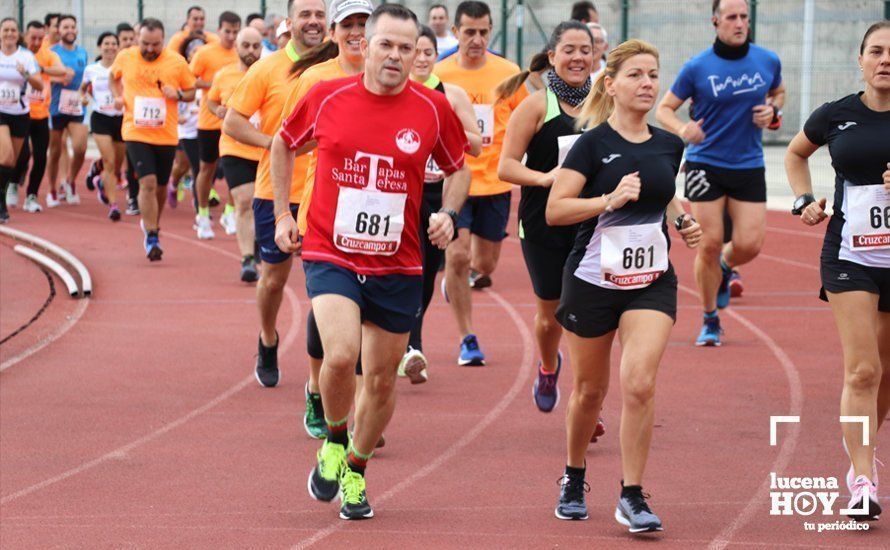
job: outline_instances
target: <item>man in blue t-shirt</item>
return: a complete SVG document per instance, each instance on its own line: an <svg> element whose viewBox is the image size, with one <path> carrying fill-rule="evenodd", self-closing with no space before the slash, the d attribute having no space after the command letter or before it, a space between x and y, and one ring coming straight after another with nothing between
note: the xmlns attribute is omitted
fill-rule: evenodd
<svg viewBox="0 0 890 550"><path fill-rule="evenodd" d="M705 313L703 327L695 345L719 346L722 331L716 309L728 306L730 295L730 279L737 276L732 269L754 259L760 251L766 228L766 187L762 140L763 128L778 129L786 91L781 76L781 64L777 54L749 42L749 8L746 0L714 0L712 22L716 30L715 44L687 62L657 109L657 120L667 129L682 137L687 142L685 194L704 232L695 263L695 275ZM675 113L687 100L692 101L690 121L685 123ZM726 211L732 223L732 238L724 244L724 215Z"/></svg>
<svg viewBox="0 0 890 550"><path fill-rule="evenodd" d="M59 16L60 42L50 48L60 57L63 64L74 72L73 77L66 82L53 82L51 89L50 118L51 127L48 166L48 177L51 191L47 201L48 207L57 206L62 197L70 204L79 204L80 200L75 189L75 178L83 164L87 145L87 128L84 124L84 108L80 91L84 70L88 63L88 55L85 49L75 44L77 37L77 22L75 16L67 14ZM68 164L68 173L62 183L60 192L56 194L58 181L59 161L64 144L63 134L66 130L71 139L73 154Z"/></svg>

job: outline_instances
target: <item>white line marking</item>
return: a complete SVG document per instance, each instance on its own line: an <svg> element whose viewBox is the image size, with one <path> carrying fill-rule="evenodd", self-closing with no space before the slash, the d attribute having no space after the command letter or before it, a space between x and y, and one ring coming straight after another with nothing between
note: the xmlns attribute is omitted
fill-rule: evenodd
<svg viewBox="0 0 890 550"><path fill-rule="evenodd" d="M73 313L67 317L67 319L50 334L17 355L4 361L0 366L0 372L4 371L9 368L40 351L62 337L77 323L87 310L90 302L89 297L79 300Z"/></svg>
<svg viewBox="0 0 890 550"><path fill-rule="evenodd" d="M534 348L532 336L523 319L510 303L494 291L486 288L485 292L502 306L516 326L523 340L523 353L522 364L511 388L495 406L467 433L432 461L406 478L379 497L373 500L375 506L385 502L439 468L471 443L500 416L518 395L525 390L532 371ZM311 546L343 528L350 522L339 519L293 546L294 549L302 549Z"/></svg>

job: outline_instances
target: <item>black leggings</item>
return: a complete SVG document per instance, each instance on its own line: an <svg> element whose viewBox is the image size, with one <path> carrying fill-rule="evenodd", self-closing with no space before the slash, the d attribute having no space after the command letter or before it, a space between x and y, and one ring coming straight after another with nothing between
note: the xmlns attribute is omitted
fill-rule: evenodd
<svg viewBox="0 0 890 550"><path fill-rule="evenodd" d="M28 165L33 153L33 164L28 178L27 195L37 195L46 170L47 158L47 152L49 144L49 119L36 120L31 119L29 134L30 139L25 139L10 181L21 184L28 169Z"/></svg>
<svg viewBox="0 0 890 550"><path fill-rule="evenodd" d="M442 205L442 183L426 184L421 206L420 233L420 239L423 249L423 295L422 308L409 335L409 346L422 352L422 333L423 319L434 294L438 269L444 255L444 250L440 249L431 242L427 234L430 215L441 209Z"/></svg>

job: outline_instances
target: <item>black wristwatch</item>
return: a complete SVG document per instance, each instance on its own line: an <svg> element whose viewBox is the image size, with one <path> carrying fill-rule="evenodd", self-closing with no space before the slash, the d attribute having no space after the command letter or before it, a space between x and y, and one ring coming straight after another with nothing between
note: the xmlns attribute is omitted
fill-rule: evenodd
<svg viewBox="0 0 890 550"><path fill-rule="evenodd" d="M678 216L674 221L674 225L677 231L681 231L684 227L684 223L686 219L687 214L685 213ZM694 223L695 219L691 216L689 218L690 223Z"/></svg>
<svg viewBox="0 0 890 550"><path fill-rule="evenodd" d="M182 91L181 90L177 90L177 97L179 101L182 101L183 97Z"/></svg>
<svg viewBox="0 0 890 550"><path fill-rule="evenodd" d="M810 193L805 193L796 198L793 204L791 212L793 215L798 216L802 214L804 209L810 204L816 201L814 195Z"/></svg>
<svg viewBox="0 0 890 550"><path fill-rule="evenodd" d="M455 210L443 207L437 212L447 214L451 218L453 229L453 240L457 239L458 233L457 225L458 219L458 214Z"/></svg>

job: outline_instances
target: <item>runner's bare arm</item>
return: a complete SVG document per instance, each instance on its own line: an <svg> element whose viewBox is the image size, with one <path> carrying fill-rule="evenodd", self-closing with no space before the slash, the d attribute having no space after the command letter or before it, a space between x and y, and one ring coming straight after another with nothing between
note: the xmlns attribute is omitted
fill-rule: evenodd
<svg viewBox="0 0 890 550"><path fill-rule="evenodd" d="M697 247L702 235L702 230L700 224L686 212L682 205L682 201L675 195L667 207L667 220L670 225L674 225L674 221L683 216L684 222L682 228L678 232L688 247L693 248Z"/></svg>
<svg viewBox="0 0 890 550"><path fill-rule="evenodd" d="M546 97L542 92L538 92L520 104L510 117L498 166L498 178L507 182L523 186L532 186L549 187L553 184L558 167L546 173L531 169L524 165L522 159L534 134L539 130L546 111Z"/></svg>
<svg viewBox="0 0 890 550"><path fill-rule="evenodd" d="M264 149L271 149L272 143L272 137L265 134L256 128L250 123L249 119L234 109L228 109L225 116L223 127L223 131L228 135L237 141L249 146L261 147Z"/></svg>
<svg viewBox="0 0 890 550"><path fill-rule="evenodd" d="M482 137L479 131L471 101L466 91L459 87L445 83L446 96L464 127L465 133L470 146L468 153L472 156L478 156L482 151Z"/></svg>
<svg viewBox="0 0 890 550"><path fill-rule="evenodd" d="M109 88L111 92L114 99L114 103L115 109L122 109L124 106L124 101L122 88L121 81L120 77L116 78L110 75L109 80Z"/></svg>
<svg viewBox="0 0 890 550"><path fill-rule="evenodd" d="M795 197L799 197L805 194L812 194L812 184L808 161L809 157L817 151L819 146L811 142L802 130L792 140L787 149L785 159L786 174ZM807 225L816 225L828 217L825 211L828 200L824 197L807 205L801 214L800 219Z"/></svg>
<svg viewBox="0 0 890 550"><path fill-rule="evenodd" d="M471 179L471 170L466 163L461 168L446 176L446 181L443 191L443 210L452 210L459 213L468 195ZM452 219L448 214L439 212L430 215L428 234L430 241L440 249L445 249L454 237L454 228Z"/></svg>
<svg viewBox="0 0 890 550"><path fill-rule="evenodd" d="M216 101L215 101L209 97L205 97L204 100L206 102L208 110L219 118L223 119L226 115L226 108Z"/></svg>
<svg viewBox="0 0 890 550"><path fill-rule="evenodd" d="M686 101L679 98L670 91L668 91L659 104L656 110L656 120L667 130L677 135L687 142L697 144L704 140L705 135L701 127L705 119L683 123L675 113Z"/></svg>
<svg viewBox="0 0 890 550"><path fill-rule="evenodd" d="M785 84L783 81L779 86L772 90L768 92L767 97L767 102L771 105L776 107L776 108L780 109L784 106L786 94L786 89Z"/></svg>
<svg viewBox="0 0 890 550"><path fill-rule="evenodd" d="M270 171L274 200L275 226L275 241L277 245L284 253L295 253L300 247L297 224L290 212L289 202L291 181L295 154L289 148L281 136L277 133L272 140L270 162Z"/></svg>
<svg viewBox="0 0 890 550"><path fill-rule="evenodd" d="M555 182L551 190L548 200L545 214L547 223L554 226L576 224L609 211L621 208L628 202L638 200L641 187L641 183L638 171L626 175L621 179L614 191L600 197L578 198L586 182L587 177L583 174L572 169L560 168L557 173Z"/></svg>

